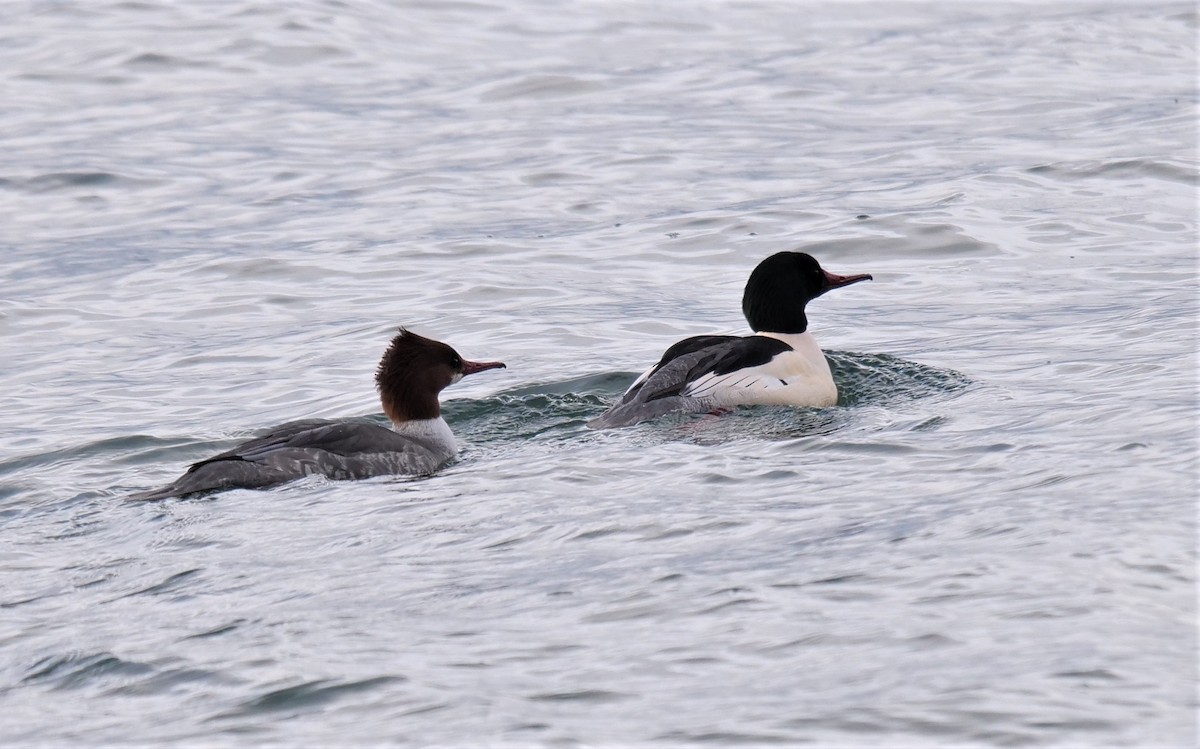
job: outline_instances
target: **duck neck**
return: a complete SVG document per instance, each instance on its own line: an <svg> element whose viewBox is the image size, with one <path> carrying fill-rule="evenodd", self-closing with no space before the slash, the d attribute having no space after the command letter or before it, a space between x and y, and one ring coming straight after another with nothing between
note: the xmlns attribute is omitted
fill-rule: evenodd
<svg viewBox="0 0 1200 749"><path fill-rule="evenodd" d="M381 401L384 411L395 425L408 421L435 419L440 417L440 404L437 392L429 393L415 387L411 380L404 380L387 389L381 388Z"/></svg>
<svg viewBox="0 0 1200 749"><path fill-rule="evenodd" d="M800 334L807 331L808 323L805 310L805 305L789 299L755 297L744 300L743 311L748 323L756 333L773 334Z"/></svg>
<svg viewBox="0 0 1200 749"><path fill-rule="evenodd" d="M458 451L457 442L449 426L441 416L430 418L393 421L393 428L397 433L411 438L427 445L433 449L449 456L456 455Z"/></svg>

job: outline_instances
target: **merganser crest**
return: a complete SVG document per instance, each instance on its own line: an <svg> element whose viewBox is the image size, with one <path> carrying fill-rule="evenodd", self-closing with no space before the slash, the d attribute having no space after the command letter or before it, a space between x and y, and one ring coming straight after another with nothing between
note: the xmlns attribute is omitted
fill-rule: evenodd
<svg viewBox="0 0 1200 749"><path fill-rule="evenodd" d="M289 422L232 449L192 464L178 480L161 489L132 495L130 499L153 500L230 488L265 488L315 474L338 480L360 479L384 475L423 475L432 473L457 455L458 449L454 436L441 416L438 394L447 386L472 373L506 366L501 362L473 362L464 360L449 346L401 328L382 358L375 378L384 410L392 421L394 430L372 423L314 419Z"/></svg>

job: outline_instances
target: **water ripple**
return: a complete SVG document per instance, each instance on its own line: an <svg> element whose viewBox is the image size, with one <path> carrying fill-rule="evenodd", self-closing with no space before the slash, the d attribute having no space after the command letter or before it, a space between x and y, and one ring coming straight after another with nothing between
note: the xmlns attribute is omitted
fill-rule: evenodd
<svg viewBox="0 0 1200 749"><path fill-rule="evenodd" d="M1195 9L1190 3L962 4L712 4L475 2L207 4L150 1L45 3L0 25L5 77L0 394L0 640L8 649L0 743L16 745L570 745L1195 745L1197 479ZM506 360L509 369L447 389L445 412L463 446L459 461L433 476L336 483L313 477L277 489L147 505L123 499L266 427L301 417L383 419L371 380L382 342L401 323L451 343L466 357ZM815 300L808 313L842 392L835 409L744 408L722 418L676 417L605 433L585 429L668 344L690 335L746 332L739 305L746 275L766 254L806 249L834 272L871 272L877 281Z"/></svg>
<svg viewBox="0 0 1200 749"><path fill-rule="evenodd" d="M285 688L273 690L245 702L238 709L214 717L213 720L233 719L266 713L285 712L303 712L351 697L356 694L373 692L382 687L403 683L406 679L396 676L381 676L356 681L334 682L327 680L316 680Z"/></svg>

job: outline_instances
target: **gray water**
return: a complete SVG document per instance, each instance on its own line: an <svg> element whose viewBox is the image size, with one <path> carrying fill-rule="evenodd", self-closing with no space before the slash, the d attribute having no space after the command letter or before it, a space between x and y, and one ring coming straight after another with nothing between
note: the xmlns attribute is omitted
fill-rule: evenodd
<svg viewBox="0 0 1200 749"><path fill-rule="evenodd" d="M827 746L1193 746L1196 730L1197 263L1196 6L1186 2L975 4L534 2L71 2L7 4L0 30L0 523L0 745ZM476 375L443 393L462 459L436 476L337 483L315 478L270 490L141 504L125 496L170 481L188 464L275 424L302 417L381 417L371 374L399 324L510 368ZM839 407L825 410L747 409L725 417L677 418L599 434L583 428L671 343L689 334L742 332L740 288L758 260L781 249L807 249L833 271L876 277L815 301L809 316L842 388Z"/></svg>

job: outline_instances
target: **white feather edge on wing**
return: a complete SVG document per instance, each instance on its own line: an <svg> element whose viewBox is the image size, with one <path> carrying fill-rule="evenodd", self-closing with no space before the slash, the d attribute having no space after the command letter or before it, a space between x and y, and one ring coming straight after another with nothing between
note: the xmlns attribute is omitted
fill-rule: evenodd
<svg viewBox="0 0 1200 749"><path fill-rule="evenodd" d="M723 404L741 402L743 397L750 396L750 402L754 402L752 391L762 391L786 386L786 382L779 377L767 372L769 364L761 366L737 370L723 374L708 373L688 383L680 394L686 397L711 397Z"/></svg>
<svg viewBox="0 0 1200 749"><path fill-rule="evenodd" d="M764 364L723 374L709 373L689 383L681 394L687 397L713 398L719 406L760 404L764 405L827 406L836 404L837 390L823 357L817 363L805 352L785 351Z"/></svg>
<svg viewBox="0 0 1200 749"><path fill-rule="evenodd" d="M648 369L643 373L627 388L622 397L626 396L635 389L647 381L651 375L655 373L658 369L657 364Z"/></svg>

